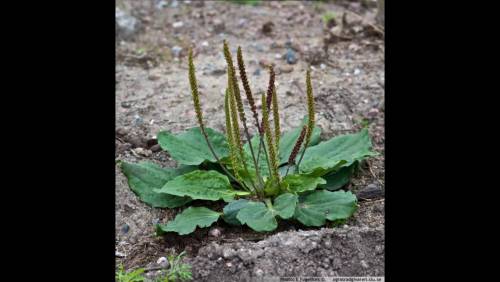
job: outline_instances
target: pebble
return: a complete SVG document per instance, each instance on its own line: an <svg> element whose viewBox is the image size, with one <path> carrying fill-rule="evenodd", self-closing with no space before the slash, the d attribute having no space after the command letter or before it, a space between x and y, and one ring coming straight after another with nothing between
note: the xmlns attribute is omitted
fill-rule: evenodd
<svg viewBox="0 0 500 282"><path fill-rule="evenodd" d="M121 107L126 108L130 108L132 106L131 102L125 101L124 100L121 104Z"/></svg>
<svg viewBox="0 0 500 282"><path fill-rule="evenodd" d="M134 17L130 15L129 15L117 7L116 6L115 12L116 34L124 39L128 39L132 37L137 32L139 24L139 21Z"/></svg>
<svg viewBox="0 0 500 282"><path fill-rule="evenodd" d="M158 140L155 138L150 138L152 139L148 139L146 142L147 147L149 148L157 144L158 144Z"/></svg>
<svg viewBox="0 0 500 282"><path fill-rule="evenodd" d="M225 24L222 20L218 19L214 19L213 24L213 31L216 33L220 33L224 31L225 31Z"/></svg>
<svg viewBox="0 0 500 282"><path fill-rule="evenodd" d="M295 64L297 61L297 59L294 51L290 48L287 51L286 55L285 53L285 58L287 62L287 63L291 64Z"/></svg>
<svg viewBox="0 0 500 282"><path fill-rule="evenodd" d="M172 49L171 47L172 53L174 56L175 57L179 57L182 50L182 47L175 45L177 46L173 46Z"/></svg>
<svg viewBox="0 0 500 282"><path fill-rule="evenodd" d="M167 7L168 3L164 0L159 0L159 1L157 0L155 6L156 8L160 10L164 8L165 7Z"/></svg>
<svg viewBox="0 0 500 282"><path fill-rule="evenodd" d="M274 23L269 21L269 22L264 23L262 27L262 32L265 34L269 34L273 31Z"/></svg>
<svg viewBox="0 0 500 282"><path fill-rule="evenodd" d="M157 264L164 268L168 268L169 264L169 263L166 257L161 257L157 260Z"/></svg>
<svg viewBox="0 0 500 282"><path fill-rule="evenodd" d="M275 59L281 59L282 57L282 55L280 54L275 54Z"/></svg>
<svg viewBox="0 0 500 282"><path fill-rule="evenodd" d="M132 148L132 145L129 143L120 143L117 147L117 151L119 154L124 152Z"/></svg>
<svg viewBox="0 0 500 282"><path fill-rule="evenodd" d="M174 22L172 25L172 27L176 29L180 28L185 24L181 21L177 21L179 22Z"/></svg>
<svg viewBox="0 0 500 282"><path fill-rule="evenodd" d="M123 253L118 251L115 251L115 256L118 257L125 257L127 256Z"/></svg>
<svg viewBox="0 0 500 282"><path fill-rule="evenodd" d="M259 68L255 70L253 74L253 75L258 76L260 76L261 72L261 71Z"/></svg>
<svg viewBox="0 0 500 282"><path fill-rule="evenodd" d="M139 126L139 125L143 124L143 120L142 117L138 116L140 115L135 115L134 118L133 123L135 126Z"/></svg>
<svg viewBox="0 0 500 282"><path fill-rule="evenodd" d="M136 135L133 135L128 138L127 139L128 142L135 147L141 147L145 145L144 140L140 137Z"/></svg>
<svg viewBox="0 0 500 282"><path fill-rule="evenodd" d="M369 268L369 266L366 261L362 260L361 259L360 263L363 268Z"/></svg>
<svg viewBox="0 0 500 282"><path fill-rule="evenodd" d="M356 68L354 71L354 75L358 75L362 72L360 70Z"/></svg>
<svg viewBox="0 0 500 282"><path fill-rule="evenodd" d="M208 47L209 45L208 41L203 41L201 45L204 47Z"/></svg>
<svg viewBox="0 0 500 282"><path fill-rule="evenodd" d="M372 183L363 188L359 191L356 194L357 197L361 199L371 199L375 198L380 197L383 195L383 191L382 190L377 184L373 183Z"/></svg>
<svg viewBox="0 0 500 282"><path fill-rule="evenodd" d="M222 256L226 259L230 258L235 256L236 252L232 249L228 247L222 250Z"/></svg>
<svg viewBox="0 0 500 282"><path fill-rule="evenodd" d="M243 18L238 21L238 25L237 26L241 28L242 27L244 27L245 23L246 25L247 20Z"/></svg>
<svg viewBox="0 0 500 282"><path fill-rule="evenodd" d="M293 67L288 65L284 66L280 66L279 70L283 73L289 73L293 71Z"/></svg>
<svg viewBox="0 0 500 282"><path fill-rule="evenodd" d="M150 150L139 147L134 149L133 148L132 152L138 155L141 155L146 157L150 157L152 155L152 151Z"/></svg>
<svg viewBox="0 0 500 282"><path fill-rule="evenodd" d="M160 144L155 144L157 145L154 145L149 149L153 152L157 152L161 151L161 147Z"/></svg>
<svg viewBox="0 0 500 282"><path fill-rule="evenodd" d="M262 276L264 273L265 272L261 269L256 269L255 271L255 275L258 276Z"/></svg>
<svg viewBox="0 0 500 282"><path fill-rule="evenodd" d="M122 137L128 134L128 130L123 127L119 127L121 128L117 128L116 131L116 135Z"/></svg>
<svg viewBox="0 0 500 282"><path fill-rule="evenodd" d="M148 76L148 79L152 81L155 81L161 78L160 77L159 75L151 74Z"/></svg>
<svg viewBox="0 0 500 282"><path fill-rule="evenodd" d="M367 117L373 118L377 116L379 112L380 111L376 108L371 108L373 109L370 109L367 115L369 116Z"/></svg>
<svg viewBox="0 0 500 282"><path fill-rule="evenodd" d="M124 224L121 229L121 232L124 234L128 233L129 229L130 229L129 225L125 224Z"/></svg>
<svg viewBox="0 0 500 282"><path fill-rule="evenodd" d="M320 69L324 70L326 67L326 65L322 63L320 65Z"/></svg>
<svg viewBox="0 0 500 282"><path fill-rule="evenodd" d="M210 236L215 237L216 237L216 238L221 236L222 234L221 230L218 228L212 228L211 230L210 228L209 234Z"/></svg>

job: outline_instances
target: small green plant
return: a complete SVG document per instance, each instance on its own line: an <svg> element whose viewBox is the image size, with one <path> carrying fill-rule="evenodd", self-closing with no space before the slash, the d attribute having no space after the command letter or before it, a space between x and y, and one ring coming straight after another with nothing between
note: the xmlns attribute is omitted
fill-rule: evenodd
<svg viewBox="0 0 500 282"><path fill-rule="evenodd" d="M336 14L330 11L329 11L325 13L324 13L322 17L322 19L325 25L331 20L334 20L336 18Z"/></svg>
<svg viewBox="0 0 500 282"><path fill-rule="evenodd" d="M117 282L139 282L144 281L143 272L144 274L145 269L143 268L139 268L133 271L127 272L124 269L124 267L121 263L118 270L116 273L115 277Z"/></svg>
<svg viewBox="0 0 500 282"><path fill-rule="evenodd" d="M184 206L194 200L213 201L223 201L227 203L221 212L197 205L186 208L169 223L156 225L157 234L176 232L182 235L191 233L198 227L208 227L221 218L230 225L246 225L258 232L271 231L277 228L279 219L294 219L307 226L322 226L326 223L349 218L357 209L357 200L354 194L339 189L349 182L358 162L378 154L371 150L371 142L366 127L357 133L339 136L320 143L320 128L315 125L315 109L310 70L305 73L307 115L303 120L302 125L291 131L282 133L280 128L279 107L275 84L275 74L273 68L269 67L269 83L267 92L261 95L262 108L260 117L247 77L241 47L237 49L237 63L243 89L252 114L248 120L244 109L242 95L229 47L224 40L223 51L228 67L227 86L224 99L225 123L225 133L206 127L198 91L193 58L191 49L188 58L189 70L188 74L198 126L177 134L166 131L159 132L157 137L159 145L181 165L177 168L166 169L150 162L134 163L120 162L121 169L127 177L130 188L149 206L161 208L174 208ZM253 124L256 134L250 135L248 124Z"/></svg>
<svg viewBox="0 0 500 282"><path fill-rule="evenodd" d="M182 263L182 259L185 254L185 252L181 252L179 255L175 256L176 255L171 255L167 256L168 262L169 260L170 267L165 278L168 279L163 282L172 281L183 281L192 280L191 266L188 264Z"/></svg>

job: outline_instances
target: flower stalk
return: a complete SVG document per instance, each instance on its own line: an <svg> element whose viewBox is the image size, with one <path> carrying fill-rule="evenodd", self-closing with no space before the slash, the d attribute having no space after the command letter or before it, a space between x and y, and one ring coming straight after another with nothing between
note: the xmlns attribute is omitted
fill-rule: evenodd
<svg viewBox="0 0 500 282"><path fill-rule="evenodd" d="M195 107L195 111L198 123L201 131L203 135L209 149L217 162L221 167L227 175L243 187L245 187L243 182L240 182L234 175L229 172L221 162L220 159L215 152L211 143L208 138L203 121L203 117L200 103L199 99L199 95L195 73L195 67L194 67L192 50L190 47L188 56L189 74L189 78L194 107Z"/></svg>
<svg viewBox="0 0 500 282"><path fill-rule="evenodd" d="M304 148L301 155L296 167L296 172L300 171L299 170L299 167L311 138L314 129L315 121L315 117L314 100L312 87L310 74L310 70L308 69L306 73L306 87L307 101L308 121L307 126L308 126L306 135L305 139Z"/></svg>

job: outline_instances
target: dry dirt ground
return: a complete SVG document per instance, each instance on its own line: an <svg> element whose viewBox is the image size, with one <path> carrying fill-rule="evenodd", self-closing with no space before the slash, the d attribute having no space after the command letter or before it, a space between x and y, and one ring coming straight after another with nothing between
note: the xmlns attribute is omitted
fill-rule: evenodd
<svg viewBox="0 0 500 282"><path fill-rule="evenodd" d="M160 129L177 132L196 126L187 73L187 46L194 46L196 68L202 104L207 126L223 131L224 115L221 109L226 82L225 63L222 53L222 41L226 38L235 56L237 46L242 46L251 88L256 95L266 90L269 77L265 65L272 63L277 71L277 89L283 132L296 127L306 113L305 100L305 73L308 65L312 66L312 78L317 114L317 124L322 130L321 139L358 131L362 126L368 126L374 148L380 155L367 161L346 188L356 193L361 200L359 209L346 225L322 229L308 228L292 223L281 223L277 231L268 234L256 233L246 228L230 227L221 222L213 226L221 231L221 236L209 236L209 229L201 229L188 236L169 235L163 238L154 236L154 224L170 221L180 209L168 210L150 208L138 200L128 187L126 178L116 166L116 250L121 254L116 260L128 269L154 266L159 257L185 250L196 281L247 281L276 276L384 276L384 47L383 30L375 24L376 4L371 1L361 3L348 1L328 2L262 2L256 6L236 4L223 1L117 1L117 9L137 20L134 31L127 35L117 29L116 54L116 159L132 162L148 160L169 168L176 165L169 155L155 147L155 136ZM335 13L335 24L324 23L324 14Z"/></svg>

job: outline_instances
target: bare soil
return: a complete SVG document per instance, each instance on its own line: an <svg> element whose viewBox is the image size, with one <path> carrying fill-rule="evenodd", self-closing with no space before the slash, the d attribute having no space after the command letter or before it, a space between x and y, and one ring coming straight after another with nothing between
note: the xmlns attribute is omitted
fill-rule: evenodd
<svg viewBox="0 0 500 282"><path fill-rule="evenodd" d="M117 1L117 7L137 18L140 24L135 34L125 40L118 35L116 49L116 159L132 162L146 160L155 162L165 167L174 167L177 163L165 152L156 150L154 137L161 130L179 132L197 125L191 99L187 73L187 46L195 46L195 62L203 110L207 125L220 131L224 129L223 96L227 80L222 52L222 40L227 39L235 56L237 46L242 46L251 88L256 96L266 90L269 77L264 64L273 63L277 72L277 89L283 132L296 127L306 113L305 100L305 73L308 65L312 65L312 78L317 114L317 124L322 130L321 139L358 131L363 125L368 125L374 148L380 155L365 162L359 172L345 188L358 194L375 185L383 191L372 199L360 201L360 208L345 225L322 228L307 228L296 222L281 222L278 229L271 233L257 233L246 227L231 227L220 221L213 227L222 232L220 236L209 236L210 229L199 229L189 236L168 235L164 237L154 236L154 224L170 221L181 209L153 209L140 202L130 190L123 174L116 167L116 249L125 256L117 258L117 263L123 263L126 269L153 266L159 257L175 252L186 251L196 281L247 281L276 276L384 276L384 270L384 73L384 50L383 33L375 23L376 5L363 5L358 2L340 1L336 4L327 2L262 2L257 6L235 4L224 1L180 2L176 5L166 0L166 7L157 8L154 1L130 1ZM343 25L340 33L333 27L327 28L322 18L326 12L336 13L336 26ZM288 64L285 54L291 50L297 61Z"/></svg>

